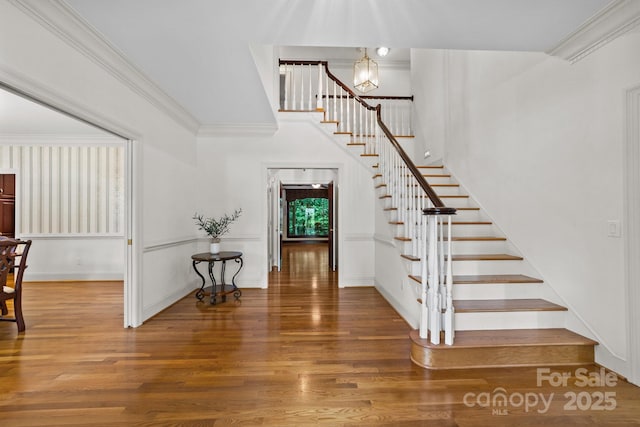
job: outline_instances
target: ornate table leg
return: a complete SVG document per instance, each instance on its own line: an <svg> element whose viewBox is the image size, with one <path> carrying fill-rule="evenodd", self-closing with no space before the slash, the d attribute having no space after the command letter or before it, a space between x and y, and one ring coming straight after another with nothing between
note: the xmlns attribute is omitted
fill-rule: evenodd
<svg viewBox="0 0 640 427"><path fill-rule="evenodd" d="M226 295L225 293L226 291L225 286L226 288L225 276L226 264L226 260L222 260L221 273L221 284L222 302L226 302Z"/></svg>
<svg viewBox="0 0 640 427"><path fill-rule="evenodd" d="M208 267L209 275L212 282L212 288L210 302L213 305L217 304L216 303L216 292L217 284L214 275L213 271L215 263L215 261L210 261Z"/></svg>
<svg viewBox="0 0 640 427"><path fill-rule="evenodd" d="M202 301L204 297L205 279L203 275L199 272L196 266L196 265L200 263L200 261L196 261L194 260L192 264L195 271L197 275L201 278L202 282L201 288L195 293L195 297L199 300Z"/></svg>
<svg viewBox="0 0 640 427"><path fill-rule="evenodd" d="M241 290L236 286L235 281L236 276L238 275L243 266L243 261L242 257L240 257L235 259L235 262L240 264L239 268L238 269L232 278L232 284L234 289L234 293L233 294L236 300L239 300L242 294Z"/></svg>

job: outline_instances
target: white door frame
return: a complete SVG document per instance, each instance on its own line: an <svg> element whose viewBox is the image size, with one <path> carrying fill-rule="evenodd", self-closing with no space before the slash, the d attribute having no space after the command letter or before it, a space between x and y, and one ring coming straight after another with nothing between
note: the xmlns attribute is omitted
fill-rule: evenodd
<svg viewBox="0 0 640 427"><path fill-rule="evenodd" d="M640 264L638 260L640 256L640 85L626 91L626 141L624 149L625 158L624 163L624 224L627 232L623 233L625 242L625 281L627 301L628 323L627 328L629 372L628 377L629 381L640 386Z"/></svg>

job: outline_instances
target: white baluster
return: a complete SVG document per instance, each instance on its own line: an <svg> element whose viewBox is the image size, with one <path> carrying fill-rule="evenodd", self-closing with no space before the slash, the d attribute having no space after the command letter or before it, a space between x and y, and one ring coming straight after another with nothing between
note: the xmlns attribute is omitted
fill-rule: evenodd
<svg viewBox="0 0 640 427"><path fill-rule="evenodd" d="M312 74L312 65L308 63L308 84L309 88L308 93L308 110L311 111L313 110L312 93L313 95Z"/></svg>
<svg viewBox="0 0 640 427"><path fill-rule="evenodd" d="M419 334L421 339L428 339L429 321L430 316L428 304L428 266L427 268L428 261L426 256L421 257L421 305ZM427 221L423 221L423 235L427 235L428 229ZM424 252L427 252L425 247ZM426 247L427 242L425 242Z"/></svg>
<svg viewBox="0 0 640 427"><path fill-rule="evenodd" d="M317 67L318 75L318 86L316 104L316 110L319 111L324 111L323 102L324 102L323 91L323 80L322 65L320 62Z"/></svg>
<svg viewBox="0 0 640 427"><path fill-rule="evenodd" d="M296 91L297 83L296 72L297 68L294 64L294 66L292 66L292 110L296 110L297 108L297 102Z"/></svg>
<svg viewBox="0 0 640 427"><path fill-rule="evenodd" d="M454 340L455 331L454 318L455 310L453 306L453 298L452 293L453 289L452 268L451 232L451 228L452 220L450 214L448 217L447 233L448 237L447 252L447 262L446 285L446 310L444 316L445 344L452 345Z"/></svg>
<svg viewBox="0 0 640 427"><path fill-rule="evenodd" d="M441 319L441 310L439 294L439 279L438 264L437 225L438 221L436 216L431 216L428 218L429 226L429 249L428 253L429 267L428 293L429 301L429 308L430 342L436 345L440 344Z"/></svg>
<svg viewBox="0 0 640 427"><path fill-rule="evenodd" d="M338 120L338 85L334 80L333 85L333 120L337 122Z"/></svg>

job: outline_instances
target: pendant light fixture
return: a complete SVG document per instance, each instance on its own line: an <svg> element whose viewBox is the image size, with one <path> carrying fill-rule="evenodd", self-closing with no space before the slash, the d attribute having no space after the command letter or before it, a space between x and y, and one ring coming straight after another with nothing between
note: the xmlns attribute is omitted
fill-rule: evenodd
<svg viewBox="0 0 640 427"><path fill-rule="evenodd" d="M365 47L363 57L354 63L354 88L361 92L365 93L377 88L379 84L378 75L378 64L368 57L367 50Z"/></svg>

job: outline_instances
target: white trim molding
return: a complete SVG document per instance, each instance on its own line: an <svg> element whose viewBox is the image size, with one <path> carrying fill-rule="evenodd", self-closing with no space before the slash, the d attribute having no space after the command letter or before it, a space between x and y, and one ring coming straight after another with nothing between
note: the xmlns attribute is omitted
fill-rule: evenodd
<svg viewBox="0 0 640 427"><path fill-rule="evenodd" d="M640 257L640 85L628 90L626 94L626 141L624 155L624 193L625 213L624 222L626 230L624 234L625 246L625 280L627 300L628 322L627 334L628 340L629 381L640 386L640 265L638 261Z"/></svg>
<svg viewBox="0 0 640 427"><path fill-rule="evenodd" d="M634 0L615 0L595 15L554 47L546 52L550 55L560 57L573 63L583 58L618 37L631 30L640 24L640 1Z"/></svg>
<svg viewBox="0 0 640 427"><path fill-rule="evenodd" d="M33 0L10 0L13 4L62 40L108 72L115 78L187 129L196 134L200 125L199 121L136 67L114 46L92 27L67 4L62 0L41 1Z"/></svg>

